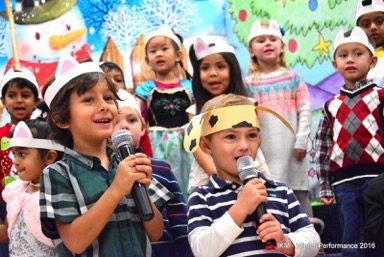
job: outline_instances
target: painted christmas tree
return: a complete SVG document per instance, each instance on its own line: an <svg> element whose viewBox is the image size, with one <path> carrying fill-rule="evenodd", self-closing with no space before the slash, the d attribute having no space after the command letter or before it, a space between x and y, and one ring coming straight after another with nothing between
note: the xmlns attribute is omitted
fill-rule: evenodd
<svg viewBox="0 0 384 257"><path fill-rule="evenodd" d="M233 30L238 36L242 43L247 47L248 34L253 22L258 19L264 22L268 22L270 18L274 18L285 32L284 39L287 46L287 58L288 66L292 67L299 62L311 68L317 61L321 63L326 60L330 60L332 56L333 40L338 32L342 27L346 31L352 28L355 24L355 11L358 0L256 0L245 1L233 0L228 0L230 4L229 10L232 18L237 22Z"/></svg>

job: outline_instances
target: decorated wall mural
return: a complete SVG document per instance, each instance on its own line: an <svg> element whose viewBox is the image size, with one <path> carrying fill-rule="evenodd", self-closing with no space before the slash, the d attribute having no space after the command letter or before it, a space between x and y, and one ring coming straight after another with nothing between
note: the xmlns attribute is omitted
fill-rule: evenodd
<svg viewBox="0 0 384 257"><path fill-rule="evenodd" d="M37 76L39 82L43 85L55 69L60 55L66 53L75 55L78 60L84 60L89 58L98 59L103 55L104 60L114 60L117 52L121 57L118 62L124 69L128 86L132 86L139 81L150 77L150 72L144 65L143 35L163 24L170 26L184 38L185 53L194 38L200 35L212 35L226 38L235 48L244 76L247 72L249 57L246 43L249 30L254 20L259 19L266 21L273 17L279 23L285 33L286 53L289 67L298 71L309 86L313 107L313 117L311 141L308 150L310 158L308 175L312 192L312 199L316 199L317 179L313 167L314 154L312 144L314 135L318 122L319 111L325 100L336 94L342 83L341 77L334 71L331 62L331 56L334 38L340 28L351 29L355 22L355 8L358 0L150 0L21 0L12 0L18 54L22 66L28 66ZM12 65L14 60L12 50L9 22L6 17L4 4L2 0L0 23L0 68L1 74ZM106 51L114 50L113 54L105 54ZM114 42L106 44L108 40Z"/></svg>

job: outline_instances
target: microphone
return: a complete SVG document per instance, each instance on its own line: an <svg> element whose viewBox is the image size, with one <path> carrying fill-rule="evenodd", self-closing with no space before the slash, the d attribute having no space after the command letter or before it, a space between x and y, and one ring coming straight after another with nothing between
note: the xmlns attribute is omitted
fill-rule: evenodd
<svg viewBox="0 0 384 257"><path fill-rule="evenodd" d="M152 207L148 194L146 187L142 184L136 181L133 185L131 193L138 211L140 219L143 221L147 221L152 219L154 217L154 213ZM123 159L135 153L131 146L132 142L132 137L129 131L125 129L122 129L117 131L112 135L111 139L113 146L117 148L122 159Z"/></svg>
<svg viewBox="0 0 384 257"><path fill-rule="evenodd" d="M237 161L237 168L239 175L240 178L243 184L244 185L254 178L258 178L258 172L254 164L254 160L249 156L241 156ZM255 222L257 227L261 225L259 221L262 215L263 215L267 213L266 204L263 202L258 205L258 206L254 212L254 213L250 215L251 219ZM271 239L264 243L262 241L263 248L267 250L271 250L276 248L276 244L275 240Z"/></svg>

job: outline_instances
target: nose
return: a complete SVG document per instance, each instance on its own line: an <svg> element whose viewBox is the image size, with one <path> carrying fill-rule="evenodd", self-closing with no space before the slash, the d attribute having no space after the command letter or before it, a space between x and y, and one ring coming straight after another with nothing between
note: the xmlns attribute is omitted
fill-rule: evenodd
<svg viewBox="0 0 384 257"><path fill-rule="evenodd" d="M217 70L215 68L211 68L209 71L209 75L212 77L217 76Z"/></svg>
<svg viewBox="0 0 384 257"><path fill-rule="evenodd" d="M243 137L239 139L238 144L238 148L241 153L243 153L243 154L248 152L249 148L248 142L245 137Z"/></svg>

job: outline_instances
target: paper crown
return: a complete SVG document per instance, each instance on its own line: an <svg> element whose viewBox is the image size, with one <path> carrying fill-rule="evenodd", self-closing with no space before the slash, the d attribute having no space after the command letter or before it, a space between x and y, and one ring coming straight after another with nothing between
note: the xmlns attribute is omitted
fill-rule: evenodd
<svg viewBox="0 0 384 257"><path fill-rule="evenodd" d="M39 92L38 85L38 83L34 75L28 68L24 67L20 68L22 69L16 71L11 67L5 74L1 81L1 88L0 92L2 92L4 86L11 80L15 78L22 78L28 81L34 85L35 87L36 92Z"/></svg>
<svg viewBox="0 0 384 257"><path fill-rule="evenodd" d="M235 51L233 47L229 45L226 41L220 38L209 40L201 38L197 38L194 44L194 50L196 54L197 59L200 60L206 56L218 53L222 53L226 52L235 54Z"/></svg>
<svg viewBox="0 0 384 257"><path fill-rule="evenodd" d="M358 43L362 44L368 48L373 55L375 55L375 50L374 46L370 43L368 38L366 34L360 27L357 26L353 28L353 29L348 37L346 37L345 38L343 29L340 30L336 37L334 44L333 57L336 51L336 50L340 45L348 43Z"/></svg>
<svg viewBox="0 0 384 257"><path fill-rule="evenodd" d="M44 95L44 99L48 107L50 107L51 103L57 94L63 86L67 84L70 80L83 74L97 72L104 73L99 66L99 63L91 61L90 62L78 63L72 56L68 55L63 55L60 59L56 70L54 82L48 87Z"/></svg>
<svg viewBox="0 0 384 257"><path fill-rule="evenodd" d="M249 45L252 40L252 39L258 36L265 35L272 35L280 38L281 40L282 38L282 34L278 23L273 19L272 18L269 22L268 26L267 28L262 26L260 20L256 20L253 24L250 31L248 38L248 43Z"/></svg>
<svg viewBox="0 0 384 257"><path fill-rule="evenodd" d="M29 128L25 122L23 121L19 121L14 130L13 136L10 140L10 147L25 147L30 148L45 149L52 150L63 151L65 150L64 146L58 144L51 140L34 138Z"/></svg>
<svg viewBox="0 0 384 257"><path fill-rule="evenodd" d="M253 127L260 128L260 126L256 112L255 110L266 111L271 113L284 123L293 134L294 130L288 121L283 117L281 115L270 109L265 107L252 105L236 105L234 106L230 106L218 108L200 114L193 117L188 125L184 139L184 149L189 152L194 152L198 147L201 136L206 136L226 129L235 128Z"/></svg>
<svg viewBox="0 0 384 257"><path fill-rule="evenodd" d="M372 0L371 4L367 5L363 5L363 1L361 0L359 0L357 5L356 12L356 22L357 22L359 18L363 15L374 12L384 12L384 1L382 0Z"/></svg>
<svg viewBox="0 0 384 257"><path fill-rule="evenodd" d="M181 41L180 40L170 28L164 25L162 25L157 29L149 33L145 38L145 47L146 47L148 42L154 37L159 36L163 36L169 38L175 42L178 45L179 49L182 47Z"/></svg>
<svg viewBox="0 0 384 257"><path fill-rule="evenodd" d="M127 91L123 89L119 89L117 94L121 100L117 100L119 108L124 107L129 107L133 108L139 112L140 114L141 112L139 105L134 96Z"/></svg>

